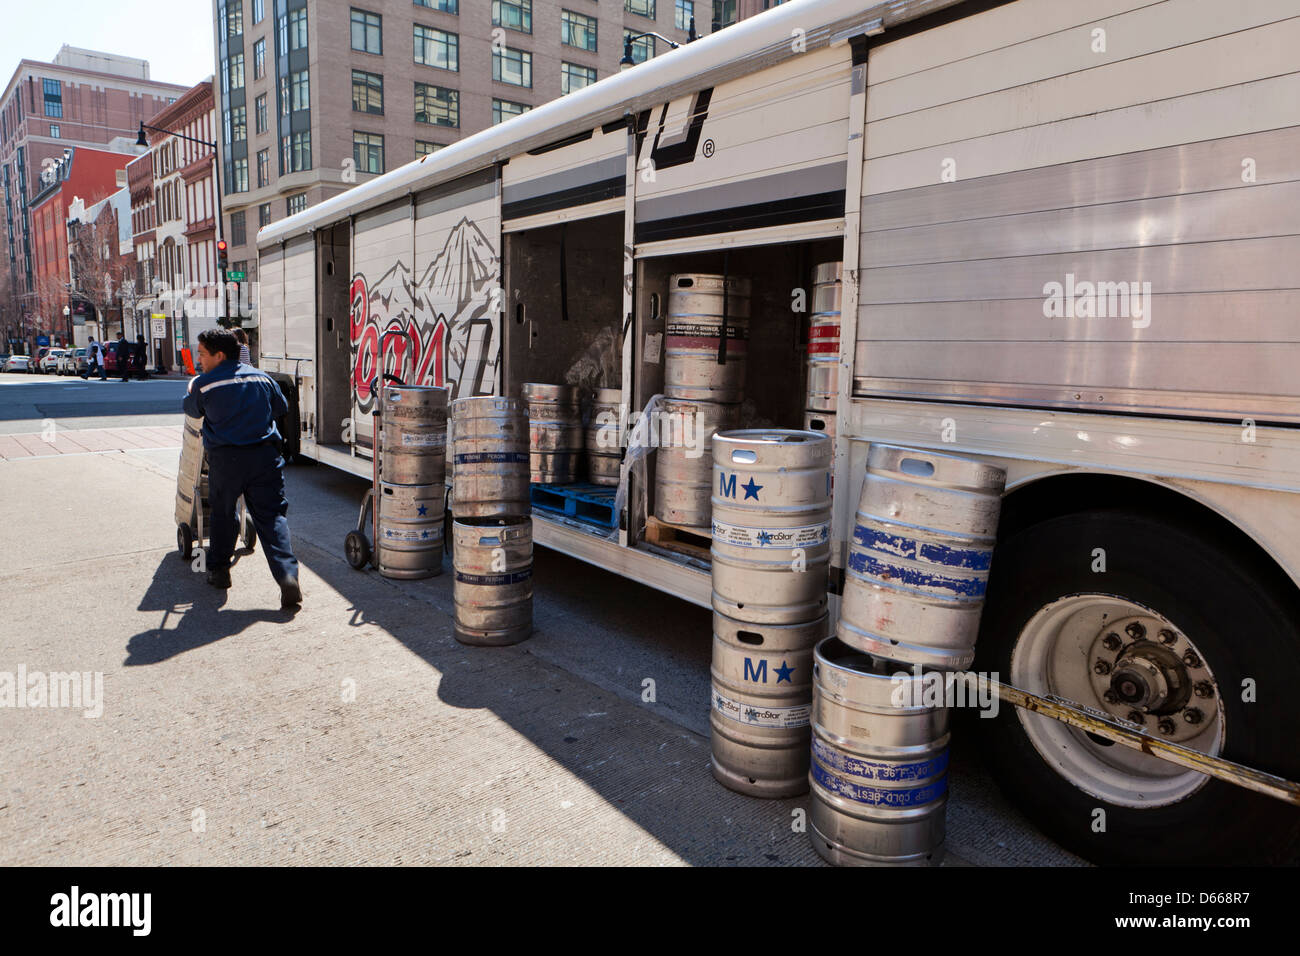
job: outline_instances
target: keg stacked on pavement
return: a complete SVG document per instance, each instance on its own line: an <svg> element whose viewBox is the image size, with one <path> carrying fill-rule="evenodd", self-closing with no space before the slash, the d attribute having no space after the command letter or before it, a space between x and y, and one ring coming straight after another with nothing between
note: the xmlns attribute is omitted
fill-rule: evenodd
<svg viewBox="0 0 1300 956"><path fill-rule="evenodd" d="M833 446L836 429L836 412L840 343L841 289L842 262L837 261L819 264L814 270L813 279L812 309L807 356L807 383L805 407L805 428L824 432L831 437Z"/></svg>
<svg viewBox="0 0 1300 956"><path fill-rule="evenodd" d="M811 781L813 798L811 835L818 852L833 863L926 863L940 860L947 792L948 676L972 663L1006 475L1002 469L975 460L885 445L872 445L855 520L837 635L818 646L815 663Z"/></svg>
<svg viewBox="0 0 1300 956"><path fill-rule="evenodd" d="M502 397L461 398L452 404L453 462L456 470L452 498L454 635L461 643L489 646L512 644L526 639L532 632L532 529L529 491L530 471L530 419L523 401Z"/></svg>
<svg viewBox="0 0 1300 956"><path fill-rule="evenodd" d="M381 414L382 428L380 482L378 492L378 537L376 549L379 572L387 578L416 579L441 574L442 566L448 392L441 387L388 385L383 389Z"/></svg>
<svg viewBox="0 0 1300 956"><path fill-rule="evenodd" d="M711 729L713 776L732 790L759 797L787 797L808 790L812 649L826 632L826 579L830 550L830 439L812 431L742 430L718 433L713 439L712 523L712 574L714 622Z"/></svg>
<svg viewBox="0 0 1300 956"><path fill-rule="evenodd" d="M622 390L617 388L598 388L593 395L589 421L585 431L585 442L589 482L604 486L615 486L619 483L623 441Z"/></svg>
<svg viewBox="0 0 1300 956"><path fill-rule="evenodd" d="M670 276L665 344L665 397L660 416L656 470L655 516L666 523L698 528L709 528L712 473L711 437L716 431L737 428L744 387L750 311L750 281L745 278L707 274L685 273Z"/></svg>
<svg viewBox="0 0 1300 956"><path fill-rule="evenodd" d="M526 383L521 386L521 395L528 408L530 449L530 481L543 484L571 484L577 480L579 464L583 454L583 430L580 416L578 388L572 386Z"/></svg>

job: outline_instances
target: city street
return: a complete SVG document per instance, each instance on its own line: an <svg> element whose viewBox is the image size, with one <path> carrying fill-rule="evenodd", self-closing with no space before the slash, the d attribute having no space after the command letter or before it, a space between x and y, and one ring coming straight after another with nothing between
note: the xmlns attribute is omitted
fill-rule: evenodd
<svg viewBox="0 0 1300 956"><path fill-rule="evenodd" d="M710 615L707 611L542 548L536 553L533 637L515 648L469 648L452 640L452 575L409 583L349 568L341 547L367 483L322 465L295 465L286 472L294 546L302 566L303 609L284 613L260 549L239 559L229 593L213 590L176 552L173 513L184 380L119 383L3 374L0 379L0 589L3 596L0 671L102 673L102 716L82 716L86 708L0 708L0 864L389 864L398 863L820 865L806 832L795 829L810 798L765 802L726 791L709 774ZM971 726L957 726L945 865L1080 864L1033 830L1004 800L980 765Z"/></svg>

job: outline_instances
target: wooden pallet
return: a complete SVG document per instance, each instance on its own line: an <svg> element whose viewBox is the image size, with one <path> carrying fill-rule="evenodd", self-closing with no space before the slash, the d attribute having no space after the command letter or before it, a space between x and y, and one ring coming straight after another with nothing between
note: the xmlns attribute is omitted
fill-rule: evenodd
<svg viewBox="0 0 1300 956"><path fill-rule="evenodd" d="M646 518L645 540L651 544L705 561L710 561L711 531L706 528L695 528L667 523L651 515Z"/></svg>

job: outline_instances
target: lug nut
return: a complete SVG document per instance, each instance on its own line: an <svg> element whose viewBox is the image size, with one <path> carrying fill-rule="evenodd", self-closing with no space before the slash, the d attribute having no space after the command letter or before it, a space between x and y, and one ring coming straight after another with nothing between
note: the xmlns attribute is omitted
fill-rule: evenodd
<svg viewBox="0 0 1300 956"><path fill-rule="evenodd" d="M1135 621L1129 623L1125 628L1126 633L1135 640L1140 640L1145 637L1146 631L1144 627L1141 623Z"/></svg>
<svg viewBox="0 0 1300 956"><path fill-rule="evenodd" d="M1183 663L1192 668L1197 668L1202 666L1202 662L1198 655L1193 651L1189 649L1185 653L1182 658Z"/></svg>
<svg viewBox="0 0 1300 956"><path fill-rule="evenodd" d="M1176 642L1177 638L1175 633L1168 629L1161 629L1158 635L1161 642L1168 645Z"/></svg>
<svg viewBox="0 0 1300 956"><path fill-rule="evenodd" d="M1112 690L1106 690L1103 695L1105 702L1111 704L1115 704L1119 702L1119 696Z"/></svg>
<svg viewBox="0 0 1300 956"><path fill-rule="evenodd" d="M1094 673L1100 675L1104 675L1110 672L1111 666L1108 662L1098 659L1094 665Z"/></svg>
<svg viewBox="0 0 1300 956"><path fill-rule="evenodd" d="M1184 718L1187 723L1194 725L1201 723L1203 719L1203 713L1197 708L1189 708L1184 711Z"/></svg>
<svg viewBox="0 0 1300 956"><path fill-rule="evenodd" d="M1172 735L1175 731L1175 726L1173 721L1168 718L1164 718L1159 721L1158 726L1160 733L1167 736Z"/></svg>
<svg viewBox="0 0 1300 956"><path fill-rule="evenodd" d="M1197 697L1208 698L1214 696L1214 689L1212 684L1208 681L1199 681L1194 686L1194 691Z"/></svg>
<svg viewBox="0 0 1300 956"><path fill-rule="evenodd" d="M1103 640L1103 646L1109 650L1116 650L1120 648L1122 644L1122 640L1115 631L1107 634Z"/></svg>
<svg viewBox="0 0 1300 956"><path fill-rule="evenodd" d="M1145 719L1143 714L1141 712L1134 710L1127 715L1127 719L1131 722L1139 724L1143 724Z"/></svg>

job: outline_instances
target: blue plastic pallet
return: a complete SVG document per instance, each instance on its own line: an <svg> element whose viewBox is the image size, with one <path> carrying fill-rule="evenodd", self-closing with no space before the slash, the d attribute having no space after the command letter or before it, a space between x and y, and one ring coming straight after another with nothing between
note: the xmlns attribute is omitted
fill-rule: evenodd
<svg viewBox="0 0 1300 956"><path fill-rule="evenodd" d="M531 484L530 489L531 504L534 509L566 516L576 520L610 529L617 528L617 518L614 505L617 488L586 483L564 485L544 484Z"/></svg>

